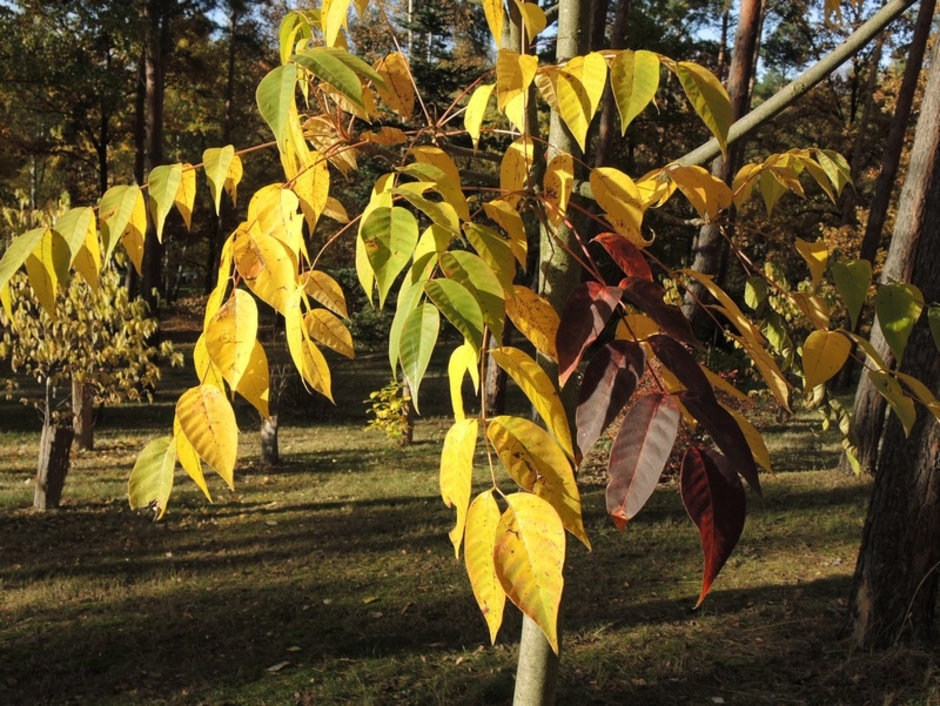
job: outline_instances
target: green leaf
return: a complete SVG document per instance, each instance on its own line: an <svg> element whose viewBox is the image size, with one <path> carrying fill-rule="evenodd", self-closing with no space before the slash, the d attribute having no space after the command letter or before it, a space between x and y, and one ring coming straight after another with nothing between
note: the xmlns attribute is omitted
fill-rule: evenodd
<svg viewBox="0 0 940 706"><path fill-rule="evenodd" d="M424 287L425 291L437 307L463 336L477 353L482 348L484 321L483 314L478 303L468 289L459 283L449 279L435 279L426 282Z"/></svg>
<svg viewBox="0 0 940 706"><path fill-rule="evenodd" d="M155 519L159 520L165 512L173 485L176 460L176 445L172 436L164 436L151 442L142 450L137 459L128 481L128 496L131 509L145 509L153 505L156 512Z"/></svg>
<svg viewBox="0 0 940 706"><path fill-rule="evenodd" d="M428 367L440 330L440 319L438 310L433 304L424 303L411 313L403 326L399 350L399 354L404 374L410 386L415 409L419 411L418 402L418 391Z"/></svg>
<svg viewBox="0 0 940 706"><path fill-rule="evenodd" d="M696 112L719 142L723 154L727 157L727 137L732 121L732 115L730 99L725 89L714 75L702 66L691 62L676 62L676 73L685 92Z"/></svg>
<svg viewBox="0 0 940 706"><path fill-rule="evenodd" d="M280 151L286 151L285 143L287 134L287 123L291 113L291 109L295 104L295 89L297 81L297 66L292 63L277 67L270 72L260 82L256 91L256 101L263 118L271 128Z"/></svg>
<svg viewBox="0 0 940 706"><path fill-rule="evenodd" d="M617 54L610 66L610 80L621 121L621 130L623 135L632 121L641 113L654 97L659 85L660 75L660 59L655 53L643 50L637 51L625 50Z"/></svg>
<svg viewBox="0 0 940 706"><path fill-rule="evenodd" d="M878 320L890 349L895 356L900 366L909 336L924 306L923 294L914 285L902 283L892 283L879 288L875 301L875 307Z"/></svg>
<svg viewBox="0 0 940 706"><path fill-rule="evenodd" d="M0 289L6 287L12 277L26 261L39 245L48 229L44 228L37 228L26 232L12 240L0 260Z"/></svg>
<svg viewBox="0 0 940 706"><path fill-rule="evenodd" d="M235 156L234 146L230 145L220 148L211 148L204 151L203 157L204 169L217 215L220 211L221 195L229 173L229 169Z"/></svg>
<svg viewBox="0 0 940 706"><path fill-rule="evenodd" d="M482 310L483 320L497 339L501 339L505 318L505 301L502 285L487 263L479 256L466 251L456 250L442 253L440 257L440 267L448 278L461 284L472 294Z"/></svg>
<svg viewBox="0 0 940 706"><path fill-rule="evenodd" d="M916 408L913 400L903 393L903 389L897 379L885 372L873 370L868 370L869 378L875 387L886 400L901 422L906 436L908 436L916 419Z"/></svg>
<svg viewBox="0 0 940 706"><path fill-rule="evenodd" d="M379 290L379 306L383 307L386 298L396 278L400 274L411 258L418 240L418 224L413 214L406 209L398 207L378 207L371 211L362 222L359 233L367 257L374 273Z"/></svg>
<svg viewBox="0 0 940 706"><path fill-rule="evenodd" d="M747 306L756 311L768 297L768 285L762 277L756 276L748 278L745 285L744 300Z"/></svg>
<svg viewBox="0 0 940 706"><path fill-rule="evenodd" d="M858 317L865 302L872 279L872 264L867 260L858 259L843 263L837 262L831 265L832 272L835 285L847 308L853 329L857 326Z"/></svg>
<svg viewBox="0 0 940 706"><path fill-rule="evenodd" d="M340 58L339 54L346 53L339 49L324 47L316 47L295 54L292 61L304 68L333 87L357 106L364 109L362 85L356 72ZM370 72L374 75L378 82L384 83L379 75L370 68Z"/></svg>

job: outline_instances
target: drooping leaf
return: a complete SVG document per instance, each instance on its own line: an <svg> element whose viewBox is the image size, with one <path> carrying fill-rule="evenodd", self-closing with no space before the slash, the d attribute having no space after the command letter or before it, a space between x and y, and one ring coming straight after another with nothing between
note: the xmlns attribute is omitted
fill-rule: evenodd
<svg viewBox="0 0 940 706"><path fill-rule="evenodd" d="M694 165L685 167L681 166L671 166L666 172L671 180L675 183L680 191L684 194L701 218L708 220L716 219L720 211L729 208L732 202L732 191L723 180L713 175L701 166Z"/></svg>
<svg viewBox="0 0 940 706"><path fill-rule="evenodd" d="M302 293L298 290L292 296L285 312L285 334L290 355L304 383L332 401L332 378L326 359L314 342L310 340L304 321L301 306Z"/></svg>
<svg viewBox="0 0 940 706"><path fill-rule="evenodd" d="M395 207L390 208L380 207L370 212L361 223L359 236L364 245L366 254L372 267L379 290L380 307L384 305L385 300L395 280L410 260L419 236L417 221L412 213L405 208Z"/></svg>
<svg viewBox="0 0 940 706"><path fill-rule="evenodd" d="M658 88L660 76L660 59L655 53L643 50L638 51L624 50L616 55L610 67L610 80L613 93L620 117L622 135L624 135L631 122L643 111L653 98Z"/></svg>
<svg viewBox="0 0 940 706"><path fill-rule="evenodd" d="M345 297L342 288L334 278L325 272L318 270L309 270L302 280L305 293L318 302L343 318L349 318Z"/></svg>
<svg viewBox="0 0 940 706"><path fill-rule="evenodd" d="M625 297L658 324L662 331L682 342L694 347L698 344L688 321L679 308L665 303L663 299L665 291L660 285L648 280L636 277L628 277L621 284Z"/></svg>
<svg viewBox="0 0 940 706"><path fill-rule="evenodd" d="M236 270L250 290L280 313L284 314L297 288L297 262L282 241L254 230L239 229L235 232L232 245L232 255Z"/></svg>
<svg viewBox="0 0 940 706"><path fill-rule="evenodd" d="M222 477L230 488L234 488L233 481L234 468L237 456L237 441L238 431L233 409L222 391L212 385L201 385L185 391L176 404L176 416L179 420L180 428L200 457Z"/></svg>
<svg viewBox="0 0 940 706"><path fill-rule="evenodd" d="M841 192L844 187L852 183L851 173L851 169L845 158L837 152L830 150L818 150L816 153L817 160L830 179L837 197L841 195Z"/></svg>
<svg viewBox="0 0 940 706"><path fill-rule="evenodd" d="M496 66L496 77L497 107L500 112L505 112L507 104L516 98L525 94L534 79L538 65L538 57L530 54L520 54L508 49L499 49Z"/></svg>
<svg viewBox="0 0 940 706"><path fill-rule="evenodd" d="M148 443L138 456L128 482L128 496L131 509L138 510L154 506L156 512L155 519L161 519L166 510L168 500L172 491L176 458L176 447L172 436L165 436Z"/></svg>
<svg viewBox="0 0 940 706"><path fill-rule="evenodd" d="M748 339L756 346L764 346L764 340L760 331L740 309L734 301L714 280L711 276L696 271L690 268L681 270L686 275L698 282L713 296L717 299L721 306L714 308L722 313L737 328L741 335Z"/></svg>
<svg viewBox="0 0 940 706"><path fill-rule="evenodd" d="M69 264L76 269L93 290L97 292L98 278L101 265L101 257L100 246L97 235L97 221L93 209L89 207L71 209L55 221L53 228L67 243L71 256Z"/></svg>
<svg viewBox="0 0 940 706"><path fill-rule="evenodd" d="M580 496L570 461L559 445L543 428L524 418L508 416L498 416L490 420L486 433L503 464L520 486L535 493L549 502L559 515L565 528L584 543L587 548L592 548L583 527Z"/></svg>
<svg viewBox="0 0 940 706"><path fill-rule="evenodd" d="M174 418L174 437L176 459L190 477L202 491L209 502L213 502L203 472L202 462L192 445L181 430L178 418Z"/></svg>
<svg viewBox="0 0 940 706"><path fill-rule="evenodd" d="M497 527L494 560L497 577L510 600L539 626L555 652L558 653L557 618L564 583L563 570L565 555L565 538L563 525L557 513L547 501L531 493L515 493L506 497L509 507L501 517Z"/></svg>
<svg viewBox="0 0 940 706"><path fill-rule="evenodd" d="M488 103L496 84L482 84L475 89L468 102L466 110L464 114L464 126L468 133L471 137L474 149L478 149L482 124Z"/></svg>
<svg viewBox="0 0 940 706"><path fill-rule="evenodd" d="M183 164L173 164L171 165L161 165L154 168L148 178L148 194L150 211L154 221L158 239L162 241L162 234L165 220L176 202L176 197L183 180Z"/></svg>
<svg viewBox="0 0 940 706"><path fill-rule="evenodd" d="M872 266L868 260L853 260L845 263L839 262L832 263L831 267L835 285L847 308L853 329L857 326L858 317L865 302L872 279Z"/></svg>
<svg viewBox="0 0 940 706"><path fill-rule="evenodd" d="M473 467L473 459L478 433L478 419L465 419L455 423L446 434L441 455L440 468L440 485L442 498L446 506L456 508L456 526L450 531L449 536L455 549L455 556L459 558L461 544L463 540L467 513L470 502Z"/></svg>
<svg viewBox="0 0 940 706"><path fill-rule="evenodd" d="M196 194L196 172L192 165L188 163L181 165L181 177L180 184L174 198L174 204L182 217L187 230L191 230L192 211L194 207Z"/></svg>
<svg viewBox="0 0 940 706"><path fill-rule="evenodd" d="M645 354L642 347L632 341L616 340L601 348L588 363L579 389L579 397L576 414L577 441L581 454L586 454L595 442L627 404L645 370Z"/></svg>
<svg viewBox="0 0 940 706"><path fill-rule="evenodd" d="M660 333L660 327L649 317L643 314L629 314L622 318L618 324L615 336L617 339L635 342L643 341L656 334Z"/></svg>
<svg viewBox="0 0 940 706"><path fill-rule="evenodd" d="M253 353L258 331L258 315L257 306L252 296L243 290L237 289L232 292L232 296L222 306L211 320L206 328L205 339L207 350L212 361L219 370L225 380L233 389L237 388L240 380L247 369Z"/></svg>
<svg viewBox="0 0 940 706"><path fill-rule="evenodd" d="M491 491L487 490L476 497L470 505L466 519L465 562L473 593L487 623L492 643L494 643L502 621L506 595L501 586L497 576L494 561L494 553L497 527L500 519L500 511Z"/></svg>
<svg viewBox="0 0 940 706"><path fill-rule="evenodd" d="M516 139L506 151L500 164L500 188L503 193L502 199L514 209L522 195L521 192L525 190L532 165L534 156L534 147L531 138L527 135Z"/></svg>
<svg viewBox="0 0 940 706"><path fill-rule="evenodd" d="M902 283L891 283L880 287L875 298L875 307L878 321L889 347L900 365L911 332L924 306L924 298L919 289L913 285Z"/></svg>
<svg viewBox="0 0 940 706"><path fill-rule="evenodd" d="M572 58L563 66L557 77L555 85L558 99L558 112L583 152L586 147L587 132L603 93L607 75L607 63L599 53L593 52L585 56Z"/></svg>
<svg viewBox="0 0 940 706"><path fill-rule="evenodd" d="M427 145L422 145L408 150L418 161L413 166L431 169L425 173L436 172L434 182L439 193L443 196L445 201L455 209L462 220L469 221L471 217L469 206L462 190L460 173L456 164L448 154L438 147Z"/></svg>
<svg viewBox="0 0 940 706"><path fill-rule="evenodd" d="M810 269L811 277L811 286L814 290L820 282L828 264L828 248L824 240L818 240L814 242L809 242L797 237L795 240L795 247Z"/></svg>
<svg viewBox="0 0 940 706"><path fill-rule="evenodd" d="M404 323L399 346L399 354L404 374L409 383L415 408L418 411L418 393L436 343L440 328L440 320L438 310L433 304L425 303L413 310Z"/></svg>
<svg viewBox="0 0 940 706"><path fill-rule="evenodd" d="M503 328L506 314L503 287L491 269L480 256L466 251L454 250L440 254L439 265L447 278L463 285L471 294L480 306L484 322L498 339L502 337Z"/></svg>
<svg viewBox="0 0 940 706"><path fill-rule="evenodd" d="M810 333L803 346L803 369L805 377L805 389L809 391L833 377L842 367L848 358L853 344L841 333L834 331L816 331Z"/></svg>
<svg viewBox="0 0 940 706"><path fill-rule="evenodd" d="M559 381L562 386L576 370L587 347L591 345L603 331L613 313L617 310L623 291L617 287L605 286L593 281L589 281L577 286L565 303L555 341L558 357Z"/></svg>
<svg viewBox="0 0 940 706"><path fill-rule="evenodd" d="M905 394L902 387L896 378L884 371L869 370L867 374L871 382L888 403L901 422L906 436L908 437L916 419L916 408L913 400Z"/></svg>
<svg viewBox="0 0 940 706"><path fill-rule="evenodd" d="M307 330L311 338L342 355L348 358L355 358L355 353L352 335L344 323L333 313L325 309L317 308L307 312L305 319Z"/></svg>
<svg viewBox="0 0 940 706"><path fill-rule="evenodd" d="M629 408L622 422L612 446L608 467L609 479L606 491L607 510L615 525L622 531L630 520L641 510L655 489L672 449L678 430L679 421L681 416L679 406L671 395L654 393L638 398Z"/></svg>
<svg viewBox="0 0 940 706"><path fill-rule="evenodd" d="M404 55L399 52L395 52L388 55L375 66L377 72L381 75L384 85L377 85L377 89L383 101L396 113L406 119L410 118L414 111L415 93L408 62Z"/></svg>
<svg viewBox="0 0 940 706"><path fill-rule="evenodd" d="M704 557L704 567L702 587L695 609L700 606L708 594L715 579L736 545L744 528L746 502L744 490L736 474L727 469L725 460L721 455L707 449L693 446L688 449L683 460L680 481L680 490L683 502L690 517L699 529Z"/></svg>
<svg viewBox="0 0 940 706"><path fill-rule="evenodd" d="M574 451L566 414L557 389L538 363L523 351L510 347L500 347L489 352L500 368L504 369L526 395L549 430L569 457L574 457Z"/></svg>
<svg viewBox="0 0 940 706"><path fill-rule="evenodd" d="M204 332L198 338L193 350L193 367L201 384L214 386L225 392L225 384L220 371L212 361L209 355L206 343L206 336Z"/></svg>
<svg viewBox="0 0 940 706"><path fill-rule="evenodd" d="M70 250L64 238L56 230L42 229L41 237L33 252L25 259L25 269L32 289L42 308L52 317L56 317L56 298L60 285L64 285L68 280L70 256Z"/></svg>
<svg viewBox="0 0 940 706"><path fill-rule="evenodd" d="M364 110L363 91L359 76L337 55L345 50L328 47L320 46L298 52L292 57L292 61L326 82L356 106Z"/></svg>
<svg viewBox="0 0 940 706"><path fill-rule="evenodd" d="M215 208L216 214L220 214L221 195L229 175L229 169L235 157L235 151L233 145L227 145L221 148L210 148L205 150L203 154L204 171L209 185L210 192Z"/></svg>
<svg viewBox="0 0 940 706"><path fill-rule="evenodd" d="M557 225L563 221L566 215L568 203L572 192L574 180L574 164L573 157L566 153L561 153L552 158L546 169L544 180L544 196L549 207L548 217L553 224Z"/></svg>
<svg viewBox="0 0 940 706"><path fill-rule="evenodd" d="M471 245L477 252L498 281L505 295L510 298L513 296L513 283L516 273L516 262L511 248L506 237L499 233L494 229L474 223L465 223L463 228L464 234Z"/></svg>
<svg viewBox="0 0 940 706"><path fill-rule="evenodd" d="M536 349L554 360L557 360L556 339L560 318L558 314L547 300L523 285L514 285L513 290L515 296L506 300L506 312L515 327L534 345Z"/></svg>
<svg viewBox="0 0 940 706"><path fill-rule="evenodd" d="M325 42L328 48L336 45L340 29L346 26L348 10L350 4L350 0L323 0L320 9L320 20Z"/></svg>
<svg viewBox="0 0 940 706"><path fill-rule="evenodd" d="M772 464L769 450L763 437L754 425L742 414L732 407L721 404L721 407L727 411L734 419L740 428L746 440L756 464L768 472L772 471Z"/></svg>
<svg viewBox="0 0 940 706"><path fill-rule="evenodd" d="M484 323L483 314L478 303L469 290L459 283L448 279L438 278L426 282L424 288L428 296L434 304L464 337L469 344L477 351L481 349L483 341Z"/></svg>
<svg viewBox="0 0 940 706"><path fill-rule="evenodd" d="M508 244L517 261L524 266L526 262L527 246L527 238L524 225L521 217L513 204L501 199L497 199L483 204L484 211L488 217L498 224L509 235Z"/></svg>
<svg viewBox="0 0 940 706"><path fill-rule="evenodd" d="M329 198L330 178L327 160L319 152L311 151L309 157L310 162L294 179L291 186L291 190L297 196L310 232L314 232L318 219L325 211Z"/></svg>
<svg viewBox="0 0 940 706"><path fill-rule="evenodd" d="M702 66L691 62L676 62L676 73L685 92L696 112L718 141L723 154L727 155L727 137L732 121L732 113L730 99L725 89L714 75Z"/></svg>
<svg viewBox="0 0 940 706"><path fill-rule="evenodd" d="M99 216L102 242L104 249L103 262L108 262L118 242L122 242L135 265L140 273L140 259L134 255L138 252L142 253L147 223L146 207L143 195L138 185L114 186L106 191L99 204Z"/></svg>
<svg viewBox="0 0 940 706"><path fill-rule="evenodd" d="M754 345L748 338L730 335L728 337L735 341L748 353L771 392L782 407L789 410L789 391L790 387L777 364L763 347Z"/></svg>
<svg viewBox="0 0 940 706"><path fill-rule="evenodd" d="M819 330L828 330L830 325L830 307L822 297L818 295L814 295L803 292L792 292L790 295L792 301L813 324Z"/></svg>
<svg viewBox="0 0 940 706"><path fill-rule="evenodd" d="M627 277L637 277L648 280L653 281L652 273L648 263L642 252L631 240L615 233L601 233L592 240L600 243Z"/></svg>
<svg viewBox="0 0 940 706"><path fill-rule="evenodd" d="M640 192L630 177L616 169L608 167L602 167L591 170L590 183L593 194L598 204L605 212L608 220L615 231L629 240L639 248L647 247L653 241L644 239L641 232L644 209Z"/></svg>
<svg viewBox="0 0 940 706"><path fill-rule="evenodd" d="M544 12L536 2L520 0L513 0L521 15L526 32L527 43L532 43L530 42L547 27L547 18Z"/></svg>
<svg viewBox="0 0 940 706"><path fill-rule="evenodd" d="M479 359L478 353L469 343L465 342L460 346L456 347L450 357L448 365L448 373L450 394L455 420L460 421L466 417L464 410L462 388L465 377L469 372L475 391L479 390L480 375L478 367Z"/></svg>
<svg viewBox="0 0 940 706"><path fill-rule="evenodd" d="M501 43L504 23L504 11L503 0L482 0L484 12L488 27L498 47Z"/></svg>
<svg viewBox="0 0 940 706"><path fill-rule="evenodd" d="M264 419L270 418L269 404L270 390L270 376L267 358L264 348L259 341L255 341L250 358L244 372L235 389L243 397L259 412Z"/></svg>

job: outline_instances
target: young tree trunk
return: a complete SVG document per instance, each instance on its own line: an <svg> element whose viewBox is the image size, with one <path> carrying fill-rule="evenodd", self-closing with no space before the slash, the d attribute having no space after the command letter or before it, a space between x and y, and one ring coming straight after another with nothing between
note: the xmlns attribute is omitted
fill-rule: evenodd
<svg viewBox="0 0 940 706"><path fill-rule="evenodd" d="M507 383L507 373L497 365L492 356L488 356L485 372L485 378L483 386L484 403L487 416L500 415L505 412L505 399ZM488 337L487 344L489 349L510 345L512 325L507 316L505 321L501 340L497 340L491 333Z"/></svg>
<svg viewBox="0 0 940 706"><path fill-rule="evenodd" d="M902 637L923 638L930 636L936 600L940 551L940 427L933 416L921 407L910 435L907 439L895 414L891 416L877 465L877 473L850 596L849 627L854 644L865 649L889 646ZM940 301L940 46L938 42L931 65L924 101L917 127L908 174L903 187L894 238L909 228L914 239L912 283L920 288L927 302ZM918 378L932 391L940 386L940 361L925 316L917 322L908 344L901 370Z"/></svg>
<svg viewBox="0 0 940 706"><path fill-rule="evenodd" d="M751 77L756 63L757 40L761 23L761 0L742 0L729 73L727 87L732 106L732 118L736 122L748 112ZM719 273L727 244L719 228L713 224L706 224L697 233L692 245L692 269L698 272L714 275ZM704 310L699 304L706 295L705 287L693 281L686 292L682 308L697 334L705 341L712 328L711 321ZM712 162L711 173L729 184L738 165L742 151L742 142L730 146L727 160L719 156Z"/></svg>
<svg viewBox="0 0 940 706"><path fill-rule="evenodd" d="M279 461L278 430L278 414L271 414L269 418L262 418L260 431L261 441L261 463L268 466L278 465Z"/></svg>
<svg viewBox="0 0 940 706"><path fill-rule="evenodd" d="M73 377L71 385L74 438L76 448L85 451L94 450L94 389L92 385L84 383Z"/></svg>
<svg viewBox="0 0 940 706"><path fill-rule="evenodd" d="M71 425L48 421L43 424L35 485L33 507L38 510L54 509L59 506L66 477L70 468L70 451L74 434Z"/></svg>

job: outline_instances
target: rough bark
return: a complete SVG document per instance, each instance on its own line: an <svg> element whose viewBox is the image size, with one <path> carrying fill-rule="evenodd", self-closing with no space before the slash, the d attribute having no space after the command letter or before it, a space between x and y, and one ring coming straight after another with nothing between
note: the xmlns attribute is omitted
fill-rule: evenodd
<svg viewBox="0 0 940 706"><path fill-rule="evenodd" d="M503 414L505 410L505 400L507 384L507 373L497 365L492 356L487 356L484 386L484 402L487 415L490 416ZM507 318L504 323L504 328L501 340L497 340L493 335L488 336L487 342L488 348L511 345L511 338L512 324Z"/></svg>
<svg viewBox="0 0 940 706"><path fill-rule="evenodd" d="M601 113L598 126L598 137L595 147L593 165L598 167L610 164L614 144L617 138L617 111L615 99L610 84L606 83L604 92ZM631 0L619 0L616 10L614 22L611 32L610 49L619 50L625 48L626 33L631 7Z"/></svg>
<svg viewBox="0 0 940 706"><path fill-rule="evenodd" d="M74 434L71 425L50 421L44 423L40 443L40 449L35 483L33 507L38 510L54 509L59 506L65 481L70 468L70 451Z"/></svg>
<svg viewBox="0 0 940 706"><path fill-rule="evenodd" d="M940 54L935 50L930 74L918 123L907 176L901 192L895 226L880 282L910 281L919 257L917 253L920 239L929 233L928 221L936 216L931 214L932 182L938 179L940 152L940 72L934 68L940 60ZM853 415L859 458L863 471L870 472L874 470L884 425L886 402L869 381L867 375L862 375L856 394ZM871 341L889 366L894 362L876 319ZM927 297L926 302L936 301Z"/></svg>
<svg viewBox="0 0 940 706"><path fill-rule="evenodd" d="M934 416L920 407L916 421L907 439L895 414L890 417L878 462L875 482L850 596L849 627L854 644L866 649L888 646L903 638L923 639L931 636L940 562L940 428ZM940 46L938 42L931 66L923 107L917 125L908 174L903 187L894 238L907 237L913 241L911 282L920 288L927 302L940 301ZM925 317L920 318L909 341L901 370L920 379L932 391L940 386L940 360Z"/></svg>
<svg viewBox="0 0 940 706"><path fill-rule="evenodd" d="M72 403L74 438L75 447L80 450L91 451L94 447L94 428L95 424L94 403L94 389L92 385L84 383L73 377L72 382Z"/></svg>
<svg viewBox="0 0 940 706"><path fill-rule="evenodd" d="M737 121L746 114L749 106L751 78L756 64L756 50L761 22L761 0L744 0L741 5L727 84L727 89L731 100L733 121ZM718 274L728 244L717 225L708 223L699 230L692 244L692 270L708 274ZM691 282L684 299L683 310L699 337L705 340L712 328L710 319L699 303L706 294L704 287L696 282ZM717 156L711 166L711 173L729 184L740 163L743 143L739 142L729 146L728 160Z"/></svg>
<svg viewBox="0 0 940 706"><path fill-rule="evenodd" d="M268 466L278 465L279 461L278 428L278 414L271 414L269 418L262 418L260 431L261 443L261 463Z"/></svg>

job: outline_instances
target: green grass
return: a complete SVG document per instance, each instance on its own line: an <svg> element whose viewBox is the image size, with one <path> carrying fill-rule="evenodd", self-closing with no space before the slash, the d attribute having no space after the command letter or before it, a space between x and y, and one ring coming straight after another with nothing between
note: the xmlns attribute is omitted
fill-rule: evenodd
<svg viewBox="0 0 940 706"><path fill-rule="evenodd" d="M105 412L95 452L75 455L62 510L41 514L29 509L38 433L20 407L1 405L0 465L0 704L204 704L509 704L520 618L510 606L496 647L488 644L486 628L446 534L455 518L441 502L437 485L438 454L448 420L434 415L419 420L415 445L401 451L376 433L362 431L366 418L362 401L386 380L382 357L337 367L337 409L313 401L286 414L281 436L281 466L261 467L255 418L241 409L242 443L235 493L213 481L214 504L207 504L190 481L180 476L164 522L130 511L124 497L127 473L144 441L169 429L174 395L189 384L188 373L172 372L155 408L133 407ZM871 655L850 654L840 632L870 484L834 472L837 444L799 417L768 433L777 473L763 477L765 503L750 502L745 534L701 611L688 612L699 592L701 555L696 531L686 517L674 483L664 483L625 533L619 534L605 517L602 475L587 475L583 484L585 523L595 551L569 542L560 704L940 704L937 652L906 649ZM440 413L448 402L440 373L423 390L427 413Z"/></svg>

